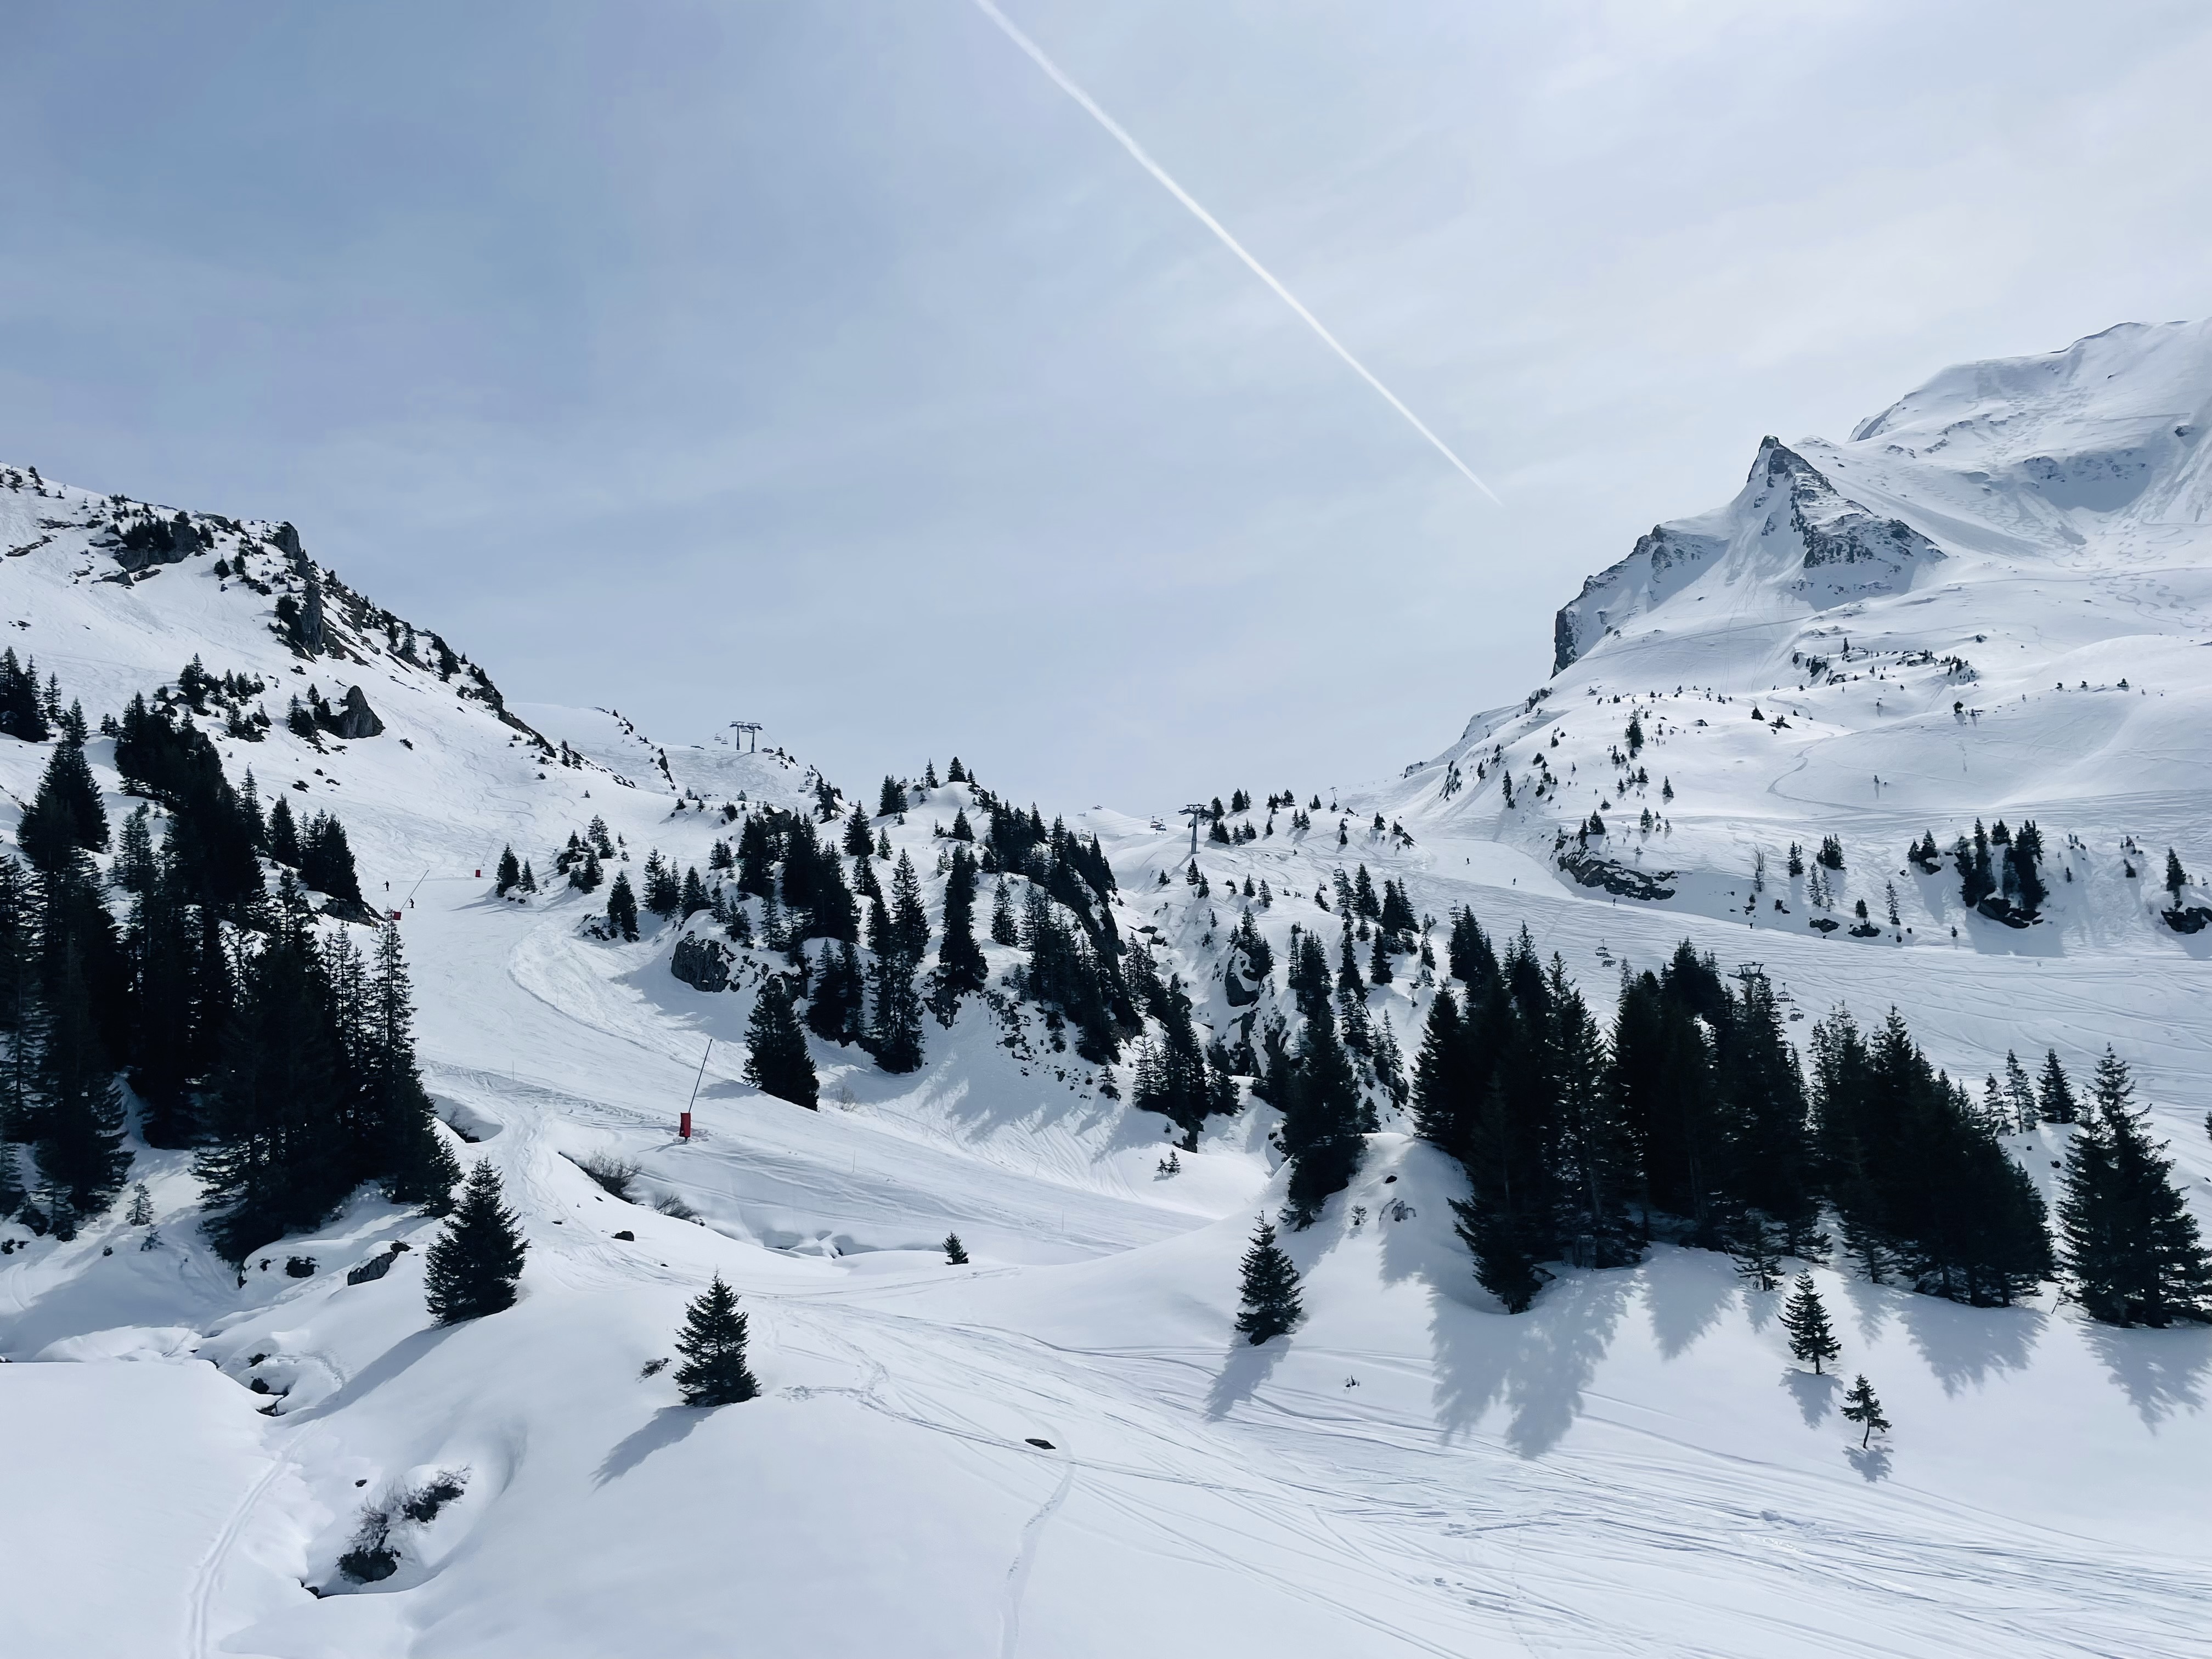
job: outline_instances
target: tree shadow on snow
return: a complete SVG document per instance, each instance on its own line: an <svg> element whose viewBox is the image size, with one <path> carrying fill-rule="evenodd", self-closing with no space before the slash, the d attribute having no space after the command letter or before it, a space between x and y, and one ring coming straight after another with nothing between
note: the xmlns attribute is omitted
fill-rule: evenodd
<svg viewBox="0 0 2212 1659"><path fill-rule="evenodd" d="M1291 1340L1279 1336L1256 1346L1240 1336L1236 1340L1208 1393L1206 1410L1209 1419L1219 1420L1255 1394L1289 1350Z"/></svg>
<svg viewBox="0 0 2212 1659"><path fill-rule="evenodd" d="M595 1487L602 1487L631 1471L653 1452L681 1442L709 1415L699 1407L669 1406L659 1408L649 1420L611 1449L592 1477Z"/></svg>
<svg viewBox="0 0 2212 1659"><path fill-rule="evenodd" d="M1835 1393L1840 1386L1840 1379L1831 1374L1814 1374L1790 1366L1783 1372L1783 1382L1796 1401L1806 1426L1817 1428L1833 1407Z"/></svg>
<svg viewBox="0 0 2212 1659"><path fill-rule="evenodd" d="M1732 1266L1727 1258L1714 1252L1659 1247L1645 1279L1644 1298L1648 1319L1662 1357L1669 1361L1679 1357L1716 1323L1735 1298L1737 1288Z"/></svg>
<svg viewBox="0 0 2212 1659"><path fill-rule="evenodd" d="M2198 1411L2204 1404L2203 1380L2212 1362L2212 1331L2198 1326L2160 1329L2126 1329L2092 1323L2083 1327L2087 1345L2124 1394L2143 1425L2154 1429L2178 1411Z"/></svg>
<svg viewBox="0 0 2212 1659"><path fill-rule="evenodd" d="M1927 1296L1905 1296L1898 1311L1913 1346L1950 1395L1967 1386L1978 1386L1995 1374L2023 1370L2046 1324L2046 1316L2032 1308L1974 1308Z"/></svg>
<svg viewBox="0 0 2212 1659"><path fill-rule="evenodd" d="M1881 1335L1901 1295L1906 1294L1891 1286L1871 1283L1853 1273L1844 1275L1844 1291L1851 1303L1857 1332L1862 1340L1871 1344Z"/></svg>
<svg viewBox="0 0 2212 1659"><path fill-rule="evenodd" d="M434 1326L416 1332L398 1341L321 1401L296 1413L287 1414L295 1422L313 1421L360 1400L399 1376L443 1344L460 1328L457 1326Z"/></svg>
<svg viewBox="0 0 2212 1659"><path fill-rule="evenodd" d="M1436 1410L1446 1439L1468 1430L1494 1405L1503 1401L1512 1413L1504 1438L1522 1457L1539 1457L1556 1446L1579 1414L1583 1395L1613 1338L1639 1276L1626 1269L1585 1273L1570 1270L1540 1294L1534 1306L1519 1316L1487 1313L1439 1292L1432 1297L1431 1333L1437 1368Z"/></svg>
<svg viewBox="0 0 2212 1659"><path fill-rule="evenodd" d="M1846 1459L1863 1479L1870 1484L1876 1484L1888 1478L1891 1472L1891 1450L1887 1445L1862 1446L1854 1445L1844 1448Z"/></svg>

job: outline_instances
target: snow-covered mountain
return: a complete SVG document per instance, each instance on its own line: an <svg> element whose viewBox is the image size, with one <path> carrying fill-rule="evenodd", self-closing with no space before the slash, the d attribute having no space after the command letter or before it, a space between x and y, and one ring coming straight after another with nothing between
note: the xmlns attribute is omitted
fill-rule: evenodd
<svg viewBox="0 0 2212 1659"><path fill-rule="evenodd" d="M415 975L422 1065L457 1153L500 1168L531 1250L516 1308L449 1328L424 1312L422 1252L439 1224L373 1195L232 1272L204 1242L190 1154L133 1146L161 1244L118 1208L66 1242L0 1224L0 1413L35 1428L0 1453L0 1541L15 1645L37 1654L597 1654L763 1649L830 1654L2192 1654L2211 1612L2212 1332L2093 1326L2049 1289L2015 1308L1969 1308L1820 1266L1850 1372L1871 1376L1896 1425L1886 1450L1843 1431L1836 1387L1790 1366L1774 1306L1717 1253L1656 1243L1638 1267L1555 1273L1529 1312L1511 1316L1476 1285L1449 1206L1468 1182L1382 1090L1360 1172L1289 1247L1308 1314L1292 1337L1254 1348L1231 1328L1252 1218L1284 1203L1276 1109L1245 1092L1167 1172L1168 1126L1132 1105L1137 1053L1091 1064L1018 988L1024 946L985 943L990 990L926 1025L923 1066L894 1077L856 1048L810 1038L822 1109L807 1112L744 1081L748 1016L780 953L735 945L702 914L612 941L552 867L568 837L602 817L635 881L649 852L694 868L763 807L807 813L827 783L787 749L663 746L611 709L509 704L458 646L356 595L284 526L155 508L0 470L0 622L94 722L201 665L241 691L194 714L233 777L342 816L371 903L394 911ZM1113 927L1188 989L1200 1027L1231 1043L1290 1009L1292 927L1337 942L1340 871L1398 884L1425 920L1469 906L1501 941L1522 929L1606 1011L1623 969L1658 965L1684 938L1724 964L1762 963L1793 1014L1901 1008L1936 1060L1965 1079L2052 1048L2078 1077L2109 1042L2124 1054L2209 1222L2212 937L2168 922L2208 894L2159 887L2163 849L2211 870L2212 495L2198 436L2212 399L2212 328L2120 328L2052 356L1948 370L1840 443L1765 444L1735 503L1649 535L1561 613L1559 675L1404 775L1331 800L1299 779L1222 779L1297 805L1229 812L1192 861L1188 827L1102 810L1066 815L1111 865ZM2027 927L1964 906L1955 873L1905 861L1923 833L1948 849L1978 817L2040 822L2052 894ZM763 1398L711 1413L684 1408L661 1370L685 1303L718 1271L739 1291ZM903 811L870 826L916 867L932 926L943 926L945 829L988 820L989 769L930 787L902 757ZM362 1585L337 1568L365 1507L465 1469L461 1496L397 1534L398 1571ZM1410 1061L1439 982L1406 957L1367 1005ZM0 736L0 789L27 803L52 749ZM2047 1194L2069 1132L2046 1123L2005 1142ZM679 944L712 938L730 978L709 991L671 972ZM488 879L505 847L532 860L542 891L503 901ZM128 810L107 738L86 745L112 820ZM1243 973L1228 937L1248 913L1276 965ZM624 1200L579 1167L595 1154L635 1165Z"/></svg>
<svg viewBox="0 0 2212 1659"><path fill-rule="evenodd" d="M2052 355L1953 368L1860 426L1848 442L1765 441L1735 500L1708 514L1656 527L1558 613L1558 673L1528 705L1478 714L1455 744L1386 794L1401 811L1549 854L1598 813L1606 831L1571 848L1577 873L1611 892L1670 890L1662 903L1797 929L1808 920L1802 882L1784 921L1767 900L1744 910L1759 853L1779 870L1788 845L1838 834L1855 853L1843 890L1884 908L1893 880L1916 943L1936 927L1978 949L2042 951L2054 930L2084 940L2159 939L2173 899L2128 845L2183 848L2192 872L2209 862L2203 830L2212 786L2212 324L2119 326ZM1947 853L1974 820L2033 818L2064 859L2047 927L2027 937L1944 902L1948 880L1903 866L1905 846L1931 833ZM1626 756L1632 714L1647 745Z"/></svg>

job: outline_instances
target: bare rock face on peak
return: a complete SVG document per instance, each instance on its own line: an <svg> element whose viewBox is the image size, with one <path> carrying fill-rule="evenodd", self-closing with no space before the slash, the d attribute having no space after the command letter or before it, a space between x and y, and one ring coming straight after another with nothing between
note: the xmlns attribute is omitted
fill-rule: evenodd
<svg viewBox="0 0 2212 1659"><path fill-rule="evenodd" d="M361 686L356 684L349 689L341 707L333 718L331 729L337 737L348 739L367 738L380 735L385 729L384 723L374 712Z"/></svg>
<svg viewBox="0 0 2212 1659"><path fill-rule="evenodd" d="M1555 672L1563 670L1629 619L1650 613L1712 572L1735 600L1747 596L1771 599L1777 606L1810 612L1910 590L1922 573L1947 557L1936 542L1900 518L1871 509L1845 494L1805 456L1771 436L1764 440L1741 492L1728 507L1695 519L1655 526L1620 562L1588 580L1581 593L1555 617Z"/></svg>

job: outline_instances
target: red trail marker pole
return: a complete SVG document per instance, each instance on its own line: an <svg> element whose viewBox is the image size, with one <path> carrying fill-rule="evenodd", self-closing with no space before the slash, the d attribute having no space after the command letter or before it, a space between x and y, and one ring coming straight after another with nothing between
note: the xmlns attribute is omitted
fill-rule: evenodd
<svg viewBox="0 0 2212 1659"><path fill-rule="evenodd" d="M687 1106L681 1113L679 1118L679 1139L687 1141L691 1138L693 1116L692 1108L696 1103L696 1097L703 1078L703 1073L711 1054L713 1041L710 1036L708 1042Z"/></svg>

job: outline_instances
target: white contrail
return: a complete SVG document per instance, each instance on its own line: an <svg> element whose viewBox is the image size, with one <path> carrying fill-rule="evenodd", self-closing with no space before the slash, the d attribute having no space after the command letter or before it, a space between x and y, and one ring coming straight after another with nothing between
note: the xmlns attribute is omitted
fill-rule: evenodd
<svg viewBox="0 0 2212 1659"><path fill-rule="evenodd" d="M1147 172L1280 298L1310 328L1458 471L1494 502L1503 506L1494 491L1370 371L1351 353L1287 288L1255 258L1216 218L1183 189L1141 146L989 0L974 0L976 6L1060 88L1096 120Z"/></svg>

